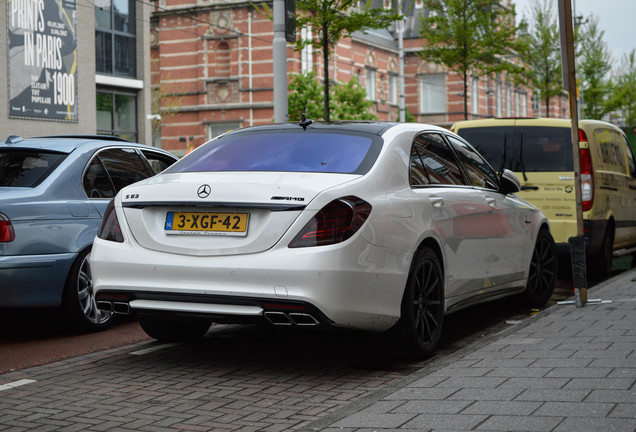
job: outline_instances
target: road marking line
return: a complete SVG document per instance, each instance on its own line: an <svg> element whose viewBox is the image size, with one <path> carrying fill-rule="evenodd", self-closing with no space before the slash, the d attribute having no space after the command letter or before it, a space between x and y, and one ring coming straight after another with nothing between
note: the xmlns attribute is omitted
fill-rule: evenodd
<svg viewBox="0 0 636 432"><path fill-rule="evenodd" d="M24 379L16 381L7 383L6 384L0 385L0 391L2 391L10 389L17 387L35 382L36 382L36 380Z"/></svg>
<svg viewBox="0 0 636 432"><path fill-rule="evenodd" d="M132 352L129 354L136 355L144 355L150 353L167 348L168 348L179 345L178 343L171 343L167 344L163 344L148 348Z"/></svg>

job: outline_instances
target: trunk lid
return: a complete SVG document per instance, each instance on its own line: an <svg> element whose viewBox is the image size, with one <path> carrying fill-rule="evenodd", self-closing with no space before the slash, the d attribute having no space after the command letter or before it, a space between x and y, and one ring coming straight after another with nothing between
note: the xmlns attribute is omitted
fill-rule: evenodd
<svg viewBox="0 0 636 432"><path fill-rule="evenodd" d="M124 189L120 192L125 219L136 241L144 248L163 252L197 256L217 256L256 253L270 248L275 245L301 213L320 192L355 179L360 175L344 174L261 172L224 172L202 173L186 173L164 174L139 182Z"/></svg>

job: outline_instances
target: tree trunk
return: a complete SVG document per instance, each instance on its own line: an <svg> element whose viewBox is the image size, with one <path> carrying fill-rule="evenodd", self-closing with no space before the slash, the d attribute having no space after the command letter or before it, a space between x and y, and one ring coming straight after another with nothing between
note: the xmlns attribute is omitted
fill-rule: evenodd
<svg viewBox="0 0 636 432"><path fill-rule="evenodd" d="M322 30L323 46L324 79L324 121L328 122L330 121L329 100L329 51L328 28L327 23L323 22Z"/></svg>

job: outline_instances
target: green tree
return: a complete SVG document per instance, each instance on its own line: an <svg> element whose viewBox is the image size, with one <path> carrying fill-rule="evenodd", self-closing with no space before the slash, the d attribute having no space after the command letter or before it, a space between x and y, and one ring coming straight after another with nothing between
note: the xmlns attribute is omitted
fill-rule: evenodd
<svg viewBox="0 0 636 432"><path fill-rule="evenodd" d="M636 50L632 50L629 54L624 55L621 66L617 75L613 81L613 92L608 101L608 110L613 111L619 111L625 120L625 125L629 127L636 126Z"/></svg>
<svg viewBox="0 0 636 432"><path fill-rule="evenodd" d="M324 100L324 121L330 121L330 98L329 59L332 48L341 38L350 36L352 32L368 29L386 28L395 21L401 18L401 15L391 10L385 10L381 8L371 8L372 2L368 1L360 11L356 9L354 0L296 0L296 23L298 28L309 27L317 30L317 38L310 41L298 40L296 44L298 50L309 44L322 51L324 70L323 94Z"/></svg>
<svg viewBox="0 0 636 432"><path fill-rule="evenodd" d="M324 109L324 100L319 82L315 73L293 75L289 85L288 109L290 121L299 121L303 114L314 120L323 119ZM337 83L330 87L330 110L332 114L332 120L373 120L378 118L370 112L373 102L366 99L366 90L358 84L355 78L345 84Z"/></svg>
<svg viewBox="0 0 636 432"><path fill-rule="evenodd" d="M550 118L550 99L558 95L563 91L562 80L559 30L555 11L552 3L547 0L536 0L531 6L529 22L524 21L522 25L526 31L520 32L519 43L519 52L522 59L527 65L524 75L528 82L532 84L534 88L538 89L541 97L546 107L546 116Z"/></svg>
<svg viewBox="0 0 636 432"><path fill-rule="evenodd" d="M288 88L288 115L289 121L300 121L303 113L308 118L317 120L322 118L324 111L322 91L319 81L317 80L315 72L310 73L292 74Z"/></svg>
<svg viewBox="0 0 636 432"><path fill-rule="evenodd" d="M600 30L598 25L599 21L598 16L592 15L585 25L581 30L580 38L579 42L580 46L580 53L579 62L577 68L577 75L579 78L579 86L584 102L584 116L588 118L601 119L607 111L607 105L606 101L610 90L607 78L606 78L611 69L611 56L609 52L607 44L603 39L604 31Z"/></svg>
<svg viewBox="0 0 636 432"><path fill-rule="evenodd" d="M377 120L377 118L370 110L374 103L366 98L366 89L359 84L355 77L347 83L339 83L334 86L331 99L333 102L331 108L334 120Z"/></svg>
<svg viewBox="0 0 636 432"><path fill-rule="evenodd" d="M507 59L517 47L514 10L503 7L500 0L422 0L427 13L420 18L420 33L425 42L419 54L423 60L443 65L458 75L463 80L464 110L464 118L467 119L468 111L468 79L470 74L475 73L489 74L506 70L516 75L521 73L522 68Z"/></svg>

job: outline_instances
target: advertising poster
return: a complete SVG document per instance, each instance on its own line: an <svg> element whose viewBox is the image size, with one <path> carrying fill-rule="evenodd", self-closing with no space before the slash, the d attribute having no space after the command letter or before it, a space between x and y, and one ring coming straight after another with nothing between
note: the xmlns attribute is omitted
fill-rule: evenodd
<svg viewBox="0 0 636 432"><path fill-rule="evenodd" d="M7 28L8 34L8 62L9 117L74 122L78 122L77 95L77 21L76 0L8 0Z"/></svg>

